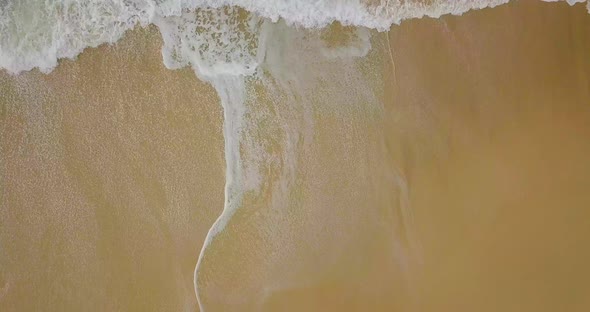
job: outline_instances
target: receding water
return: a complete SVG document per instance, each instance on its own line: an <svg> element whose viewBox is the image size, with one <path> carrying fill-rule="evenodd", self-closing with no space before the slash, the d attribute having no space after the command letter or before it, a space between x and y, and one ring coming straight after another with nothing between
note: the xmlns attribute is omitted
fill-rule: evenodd
<svg viewBox="0 0 590 312"><path fill-rule="evenodd" d="M540 1L326 1L221 1L127 0L65 1L0 1L0 108L0 311L587 311L590 307L590 250L590 192L590 18L586 3L547 3Z"/></svg>

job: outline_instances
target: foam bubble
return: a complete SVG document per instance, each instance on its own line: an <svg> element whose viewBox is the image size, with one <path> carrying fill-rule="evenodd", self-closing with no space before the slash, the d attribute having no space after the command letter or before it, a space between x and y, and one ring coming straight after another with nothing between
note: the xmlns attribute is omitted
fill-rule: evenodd
<svg viewBox="0 0 590 312"><path fill-rule="evenodd" d="M164 40L163 55L165 65L169 68L177 68L184 67L190 64L198 76L205 80L209 80L217 76L245 76L253 74L260 61L258 57L258 31L262 21L254 15L249 15L235 7L225 7L217 9L207 8L183 13L178 16L161 17L157 16L153 21L159 28Z"/></svg>

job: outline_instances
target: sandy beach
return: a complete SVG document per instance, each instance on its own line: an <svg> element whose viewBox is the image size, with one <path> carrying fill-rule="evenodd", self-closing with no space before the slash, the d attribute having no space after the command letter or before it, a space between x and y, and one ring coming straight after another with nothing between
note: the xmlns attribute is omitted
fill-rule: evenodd
<svg viewBox="0 0 590 312"><path fill-rule="evenodd" d="M162 61L162 38L155 26L135 28L116 44L87 49L74 60L64 60L48 75L35 70L15 75L0 71L0 311L199 311L195 283L201 305L208 311L587 311L590 307L589 264L590 200L590 18L584 5L520 1L454 16L406 20L387 32L335 25L323 30L308 30L279 23L265 30L271 41L262 69L267 80L246 79L245 121L239 127L240 199L223 229L204 246L205 237L227 203L224 192L227 170L224 148L224 111L214 85L198 78L190 67L170 71Z"/></svg>

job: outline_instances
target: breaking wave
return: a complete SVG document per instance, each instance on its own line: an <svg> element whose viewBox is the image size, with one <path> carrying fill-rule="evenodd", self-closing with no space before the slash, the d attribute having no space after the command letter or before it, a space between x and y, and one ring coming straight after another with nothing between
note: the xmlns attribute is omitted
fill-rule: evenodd
<svg viewBox="0 0 590 312"><path fill-rule="evenodd" d="M496 6L508 2L508 0L459 0L410 1L402 0L326 0L318 1L298 0L294 1L284 0L92 0L85 1L59 0L41 1L37 0L0 1L0 67L14 73L38 68L45 73L51 71L61 58L74 58L86 48L106 43L114 43L128 30L138 25L145 26L154 23L161 28L169 28L167 19L173 19L172 23L187 22L186 12L204 8L211 13L197 15L188 23L201 30L202 34L221 31L227 36L226 30L213 25L220 21L219 15L214 18L212 11L223 11L225 7L238 7L274 22L282 19L288 24L309 28L314 27L322 27L336 21L346 25L359 26L385 31L392 25L406 19L424 17L438 17L444 14L461 14L469 10ZM243 41L227 41L234 45L232 53L244 46ZM586 0L566 0L571 4ZM221 51L212 51L209 55L224 53ZM166 61L167 66L179 63ZM164 51L170 51L171 47L165 46ZM229 40L221 35L220 40ZM165 60L171 59L164 53ZM216 68L221 70L221 66L217 63ZM171 34L163 34L170 39Z"/></svg>

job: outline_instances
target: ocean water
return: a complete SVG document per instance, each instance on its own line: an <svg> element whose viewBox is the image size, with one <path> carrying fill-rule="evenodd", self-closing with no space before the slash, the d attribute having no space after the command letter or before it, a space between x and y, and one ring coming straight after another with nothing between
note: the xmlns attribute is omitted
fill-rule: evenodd
<svg viewBox="0 0 590 312"><path fill-rule="evenodd" d="M590 166L587 157L590 151L590 5L583 1L393 1L328 0L322 1L93 0L85 1L0 0L0 307L4 311L116 310L121 311L499 311L586 311L588 307L588 259Z"/></svg>

